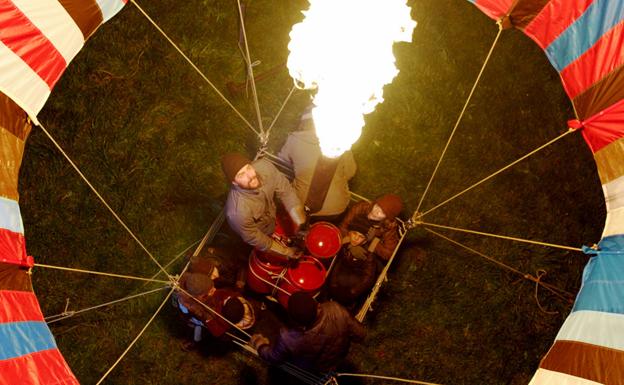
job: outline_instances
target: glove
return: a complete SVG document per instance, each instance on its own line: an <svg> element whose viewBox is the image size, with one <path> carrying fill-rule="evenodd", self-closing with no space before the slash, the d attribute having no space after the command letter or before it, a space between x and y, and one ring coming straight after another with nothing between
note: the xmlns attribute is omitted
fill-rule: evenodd
<svg viewBox="0 0 624 385"><path fill-rule="evenodd" d="M303 255L303 252L292 248L289 248L295 250L292 255L288 255L287 258L289 262L292 261L296 261L300 259Z"/></svg>
<svg viewBox="0 0 624 385"><path fill-rule="evenodd" d="M270 344L270 341L265 337L261 334L254 334L251 338L250 343L249 341L250 346L256 350L258 350L261 346Z"/></svg>

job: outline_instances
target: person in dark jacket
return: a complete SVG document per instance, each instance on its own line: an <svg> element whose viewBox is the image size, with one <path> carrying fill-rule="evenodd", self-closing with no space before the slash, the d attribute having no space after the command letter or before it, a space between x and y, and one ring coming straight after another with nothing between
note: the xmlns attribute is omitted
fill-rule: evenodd
<svg viewBox="0 0 624 385"><path fill-rule="evenodd" d="M362 201L355 204L350 208L341 223L339 227L344 238L342 243L348 243L362 246L382 259L386 262L391 257L400 239L399 232L399 227L396 218L403 208L403 204L401 199L398 195L392 194L386 194L371 202ZM363 227L369 229L362 233L359 231L352 231L354 227L362 228Z"/></svg>
<svg viewBox="0 0 624 385"><path fill-rule="evenodd" d="M337 257L337 260L328 279L328 284L327 286L330 298L349 308L361 297L371 289L375 282L377 266L376 257L361 244L360 240L365 239L365 235L368 231L368 225L355 222L350 225L350 232L356 232L359 234L353 237L348 244L343 247Z"/></svg>
<svg viewBox="0 0 624 385"><path fill-rule="evenodd" d="M307 292L295 292L288 300L288 313L295 326L289 328L282 328L275 342L271 344L267 338L260 334L252 335L251 344L257 351L260 357L272 364L276 365L287 361L296 365L302 369L326 372L334 370L343 361L347 354L352 340L362 340L366 334L365 328L349 314L347 310L338 303L331 301L320 304Z"/></svg>

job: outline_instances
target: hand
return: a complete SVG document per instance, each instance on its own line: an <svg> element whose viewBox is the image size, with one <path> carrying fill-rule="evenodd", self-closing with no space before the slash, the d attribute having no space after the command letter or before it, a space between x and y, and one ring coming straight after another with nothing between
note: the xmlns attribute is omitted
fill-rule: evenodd
<svg viewBox="0 0 624 385"><path fill-rule="evenodd" d="M249 341L250 346L256 350L258 350L261 346L270 344L270 341L265 337L261 334L254 334L251 338L250 343Z"/></svg>
<svg viewBox="0 0 624 385"><path fill-rule="evenodd" d="M295 249L294 248L290 248L295 251L291 254L287 255L288 261L296 261L300 259L303 255L303 252Z"/></svg>

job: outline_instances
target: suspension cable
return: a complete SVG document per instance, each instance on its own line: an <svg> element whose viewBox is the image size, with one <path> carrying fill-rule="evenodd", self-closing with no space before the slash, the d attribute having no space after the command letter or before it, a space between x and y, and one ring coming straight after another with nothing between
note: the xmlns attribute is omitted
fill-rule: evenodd
<svg viewBox="0 0 624 385"><path fill-rule="evenodd" d="M379 275L369 295L357 314L355 318L361 323L369 310L373 302L376 298L377 294L383 283L387 278L387 273L407 233L407 229L403 228L400 238L391 256L382 271Z"/></svg>
<svg viewBox="0 0 624 385"><path fill-rule="evenodd" d="M193 68L220 97L239 117L256 135L260 136L260 132L258 132L219 90L208 78L178 46L138 4L135 0L129 0L163 36L177 51Z"/></svg>
<svg viewBox="0 0 624 385"><path fill-rule="evenodd" d="M39 263L35 263L34 266L37 267L67 271L83 273L104 276L127 279L132 280L137 280L151 282L168 284L170 281L155 279L146 278L127 275L94 271L82 269L64 267L44 264Z"/></svg>
<svg viewBox="0 0 624 385"><path fill-rule="evenodd" d="M482 257L504 269L505 269L523 277L523 278L542 286L560 298L567 301L574 297L572 294L564 290L552 285L543 282L539 279L527 273L523 272L505 264L470 247L443 235L426 227L425 230L433 234Z"/></svg>
<svg viewBox="0 0 624 385"><path fill-rule="evenodd" d="M44 319L48 325L52 323L66 319L82 313L125 301L157 292L165 289L170 287L170 284L165 286L148 291L133 295L101 304L79 310L73 311L65 311L62 313L45 317Z"/></svg>
<svg viewBox="0 0 624 385"><path fill-rule="evenodd" d="M148 321L147 323L122 354L100 379L96 384L97 385L101 384L103 381L125 356L130 350L147 329L164 306L169 300L175 289L172 287L168 294L160 305L156 311Z"/></svg>
<svg viewBox="0 0 624 385"><path fill-rule="evenodd" d="M43 125L39 124L41 129L55 146L61 153L88 186L115 218L145 252L158 267L168 275L167 271L162 266L132 231L112 208L86 177L59 144L46 129Z"/></svg>
<svg viewBox="0 0 624 385"><path fill-rule="evenodd" d="M383 376L367 374L342 373L337 373L335 377L363 377L381 379L409 383L425 385L441 385L439 384L433 383L406 379L394 377Z"/></svg>
<svg viewBox="0 0 624 385"><path fill-rule="evenodd" d="M202 240L200 239L187 246L183 251L182 251L178 253L175 257L162 267L166 269L174 263L180 258L191 248L197 244ZM151 278L152 280L162 273L162 270L158 270Z"/></svg>
<svg viewBox="0 0 624 385"><path fill-rule="evenodd" d="M254 104L256 112L258 123L258 127L262 135L261 138L264 142L266 136L264 130L260 110L256 88L255 82L248 44L247 37L245 29L245 24L242 10L240 0L237 0L240 22L240 26L242 33L245 49L245 54L246 58L245 60L247 67L247 74L251 81L252 94L254 99Z"/></svg>
<svg viewBox="0 0 624 385"><path fill-rule="evenodd" d="M416 211L414 213L414 217L421 218L435 210L443 206L451 201L467 192L504 171L508 169L527 158L552 144L566 136L571 133L577 130L573 128L569 128L568 130L560 135L511 163L488 176L475 183L467 188L435 206L424 213L420 214Z"/></svg>
<svg viewBox="0 0 624 385"><path fill-rule="evenodd" d="M456 227L442 225L433 223L423 222L419 222L420 225L452 230L467 233L497 238L532 244L556 248L573 251L582 251L582 248L560 245L549 243L525 239L514 237L495 234L460 228Z"/></svg>
<svg viewBox="0 0 624 385"><path fill-rule="evenodd" d="M267 130L265 135L265 139L268 141L271 131L274 125L280 116L284 108L297 88L294 85L285 99L282 103L278 111Z"/></svg>
<svg viewBox="0 0 624 385"><path fill-rule="evenodd" d="M428 192L432 182L444 157L447 150L458 127L481 78L502 32L502 24L498 23L499 28L496 36L492 44L484 62L474 83L471 90L457 119L453 129L440 156L423 194L421 197L416 210L418 212Z"/></svg>

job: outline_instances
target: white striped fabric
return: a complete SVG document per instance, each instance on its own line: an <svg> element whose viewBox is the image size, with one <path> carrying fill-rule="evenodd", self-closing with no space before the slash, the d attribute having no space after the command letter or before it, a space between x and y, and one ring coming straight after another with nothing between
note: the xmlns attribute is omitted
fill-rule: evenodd
<svg viewBox="0 0 624 385"><path fill-rule="evenodd" d="M4 93L28 113L35 124L38 124L36 116L45 103L51 92L47 84L23 61L16 55L10 49L0 42L0 92Z"/></svg>
<svg viewBox="0 0 624 385"><path fill-rule="evenodd" d="M602 238L613 235L624 234L624 207L622 207L617 209L608 211L607 213L604 230L603 231Z"/></svg>
<svg viewBox="0 0 624 385"><path fill-rule="evenodd" d="M555 340L564 340L582 342L620 350L624 350L624 315L615 313L611 313L584 310L574 312L566 319Z"/></svg>
<svg viewBox="0 0 624 385"><path fill-rule="evenodd" d="M566 374L559 372L552 371L540 368L536 372L529 384L530 385L597 385L601 385L600 383L582 378Z"/></svg>
<svg viewBox="0 0 624 385"><path fill-rule="evenodd" d="M11 0L45 36L52 43L65 59L67 64L71 61L84 44L85 39L81 31L67 12L58 0Z"/></svg>
<svg viewBox="0 0 624 385"><path fill-rule="evenodd" d="M608 212L619 208L624 207L624 176L620 176L620 177L607 183L602 185L603 191L605 198L606 207Z"/></svg>
<svg viewBox="0 0 624 385"><path fill-rule="evenodd" d="M122 9L125 4L126 4L127 0L97 0L97 2L100 7L103 17L103 22L106 22Z"/></svg>
<svg viewBox="0 0 624 385"><path fill-rule="evenodd" d="M24 232L23 224L22 219L20 212L19 205L16 201L2 197L0 197L0 229L5 229L13 232L23 234Z"/></svg>

